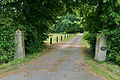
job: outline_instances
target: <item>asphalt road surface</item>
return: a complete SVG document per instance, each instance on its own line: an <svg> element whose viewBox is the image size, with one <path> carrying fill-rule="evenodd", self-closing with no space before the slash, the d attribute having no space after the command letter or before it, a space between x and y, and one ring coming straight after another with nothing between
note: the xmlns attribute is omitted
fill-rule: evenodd
<svg viewBox="0 0 120 80"><path fill-rule="evenodd" d="M50 52L47 52L47 54L30 62L30 63L26 65L21 67L20 69L13 71L5 73L0 75L0 80L102 80L101 78L91 73L90 72L87 68L84 62L84 60L80 52L80 48L82 39L82 35L80 35L72 39L67 42L59 44L60 46L56 49Z"/></svg>

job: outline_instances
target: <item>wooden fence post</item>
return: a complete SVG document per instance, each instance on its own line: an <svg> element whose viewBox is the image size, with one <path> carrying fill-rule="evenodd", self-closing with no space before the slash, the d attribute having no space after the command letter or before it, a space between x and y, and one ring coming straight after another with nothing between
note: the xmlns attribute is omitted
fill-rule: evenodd
<svg viewBox="0 0 120 80"><path fill-rule="evenodd" d="M67 33L67 39L69 37Z"/></svg>
<svg viewBox="0 0 120 80"><path fill-rule="evenodd" d="M16 59L20 59L25 57L25 51L24 38L24 33L22 31L18 30L17 30L15 34L15 51L14 58Z"/></svg>
<svg viewBox="0 0 120 80"><path fill-rule="evenodd" d="M50 44L52 44L52 38L50 38Z"/></svg>
<svg viewBox="0 0 120 80"><path fill-rule="evenodd" d="M58 35L56 38L56 42L58 43Z"/></svg>
<svg viewBox="0 0 120 80"><path fill-rule="evenodd" d="M62 35L61 37L61 42L62 40Z"/></svg>
<svg viewBox="0 0 120 80"><path fill-rule="evenodd" d="M64 39L66 39L66 35L64 35Z"/></svg>

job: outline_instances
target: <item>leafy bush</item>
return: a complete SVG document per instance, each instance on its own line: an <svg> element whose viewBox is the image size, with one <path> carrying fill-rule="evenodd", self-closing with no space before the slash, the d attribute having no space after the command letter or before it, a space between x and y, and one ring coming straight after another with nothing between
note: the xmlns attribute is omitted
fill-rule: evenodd
<svg viewBox="0 0 120 80"><path fill-rule="evenodd" d="M14 49L14 34L16 29L15 25L11 24L13 23L13 20L10 18L1 18L0 21L0 64L3 63L5 63L11 61L13 59Z"/></svg>
<svg viewBox="0 0 120 80"><path fill-rule="evenodd" d="M114 62L120 65L120 50L119 52L120 48L120 9L119 11L120 7L120 1L118 0L93 0L95 1L89 0L84 0L82 1L84 5L82 10L80 11L83 12L83 15L84 30L88 32L90 34L86 36L86 38L91 45L92 47L96 47L94 46L95 44L95 36L97 35L93 35L97 33L100 34L105 34L107 36L108 40L107 39L108 43L107 41L108 51L107 60L112 61L110 62ZM87 14L84 15L84 13L85 13Z"/></svg>
<svg viewBox="0 0 120 80"><path fill-rule="evenodd" d="M90 45L92 50L95 51L96 38L96 34L91 34L93 33L89 34L91 33L86 33L83 38L86 40L87 40L87 41Z"/></svg>
<svg viewBox="0 0 120 80"><path fill-rule="evenodd" d="M80 23L80 18L70 14L66 14L68 15L62 16L60 17L57 22L57 26L55 26L55 32L59 32L57 33L63 32L70 33L83 32L83 30Z"/></svg>
<svg viewBox="0 0 120 80"><path fill-rule="evenodd" d="M14 47L14 34L16 30L20 30L25 32L25 45L26 53L32 54L30 53L38 52L43 46L43 42L46 38L47 40L49 30L51 26L55 23L56 17L66 13L66 11L72 10L72 3L77 3L73 1L63 0L57 0L53 1L49 0L0 0L0 42L1 40L0 47L0 64L3 63L5 63L11 61L13 58L15 45ZM68 8L70 9L66 9L66 7ZM70 2L71 4L69 4ZM68 6L69 5L71 6Z"/></svg>
<svg viewBox="0 0 120 80"><path fill-rule="evenodd" d="M111 31L110 34L111 34L108 38L108 44L107 42L108 46L108 53L109 51L108 55L107 60L114 62L120 65L120 27L116 29Z"/></svg>

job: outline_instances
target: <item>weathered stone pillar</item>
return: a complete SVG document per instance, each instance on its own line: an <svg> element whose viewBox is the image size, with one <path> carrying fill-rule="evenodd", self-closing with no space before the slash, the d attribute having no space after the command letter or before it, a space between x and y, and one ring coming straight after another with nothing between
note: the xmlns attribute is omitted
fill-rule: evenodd
<svg viewBox="0 0 120 80"><path fill-rule="evenodd" d="M24 39L24 33L22 31L18 30L17 30L15 34L15 51L14 58L16 59L20 59L25 57L25 52Z"/></svg>
<svg viewBox="0 0 120 80"><path fill-rule="evenodd" d="M104 61L106 58L107 49L106 40L106 36L104 35L97 35L96 44L95 56L95 60L100 61Z"/></svg>

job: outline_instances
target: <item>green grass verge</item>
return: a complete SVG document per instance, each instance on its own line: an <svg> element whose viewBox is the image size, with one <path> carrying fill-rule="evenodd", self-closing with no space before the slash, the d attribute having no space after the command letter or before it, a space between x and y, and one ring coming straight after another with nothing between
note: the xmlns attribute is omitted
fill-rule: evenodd
<svg viewBox="0 0 120 80"><path fill-rule="evenodd" d="M105 62L98 62L94 60L94 56L92 55L94 55L90 48L88 48L88 45L87 40L86 42L83 38L83 43L84 47L82 47L83 52L84 50L85 57L85 61L89 68L91 72L95 73L100 76L103 77L108 80L120 80L120 66L112 64L113 63Z"/></svg>
<svg viewBox="0 0 120 80"><path fill-rule="evenodd" d="M116 65L105 62L97 62L93 60L94 59L89 57L91 56L87 56L86 60L85 58L87 64L92 72L94 72L99 75L107 79L108 80L119 80L120 78L120 67Z"/></svg>
<svg viewBox="0 0 120 80"><path fill-rule="evenodd" d="M49 49L49 47L45 47L40 49L42 50L38 53L31 54L27 54L25 58L23 59L15 59L8 63L2 64L0 66L0 74L6 72L18 69L19 67L28 63L33 59L39 57L43 55L42 51L45 49Z"/></svg>

